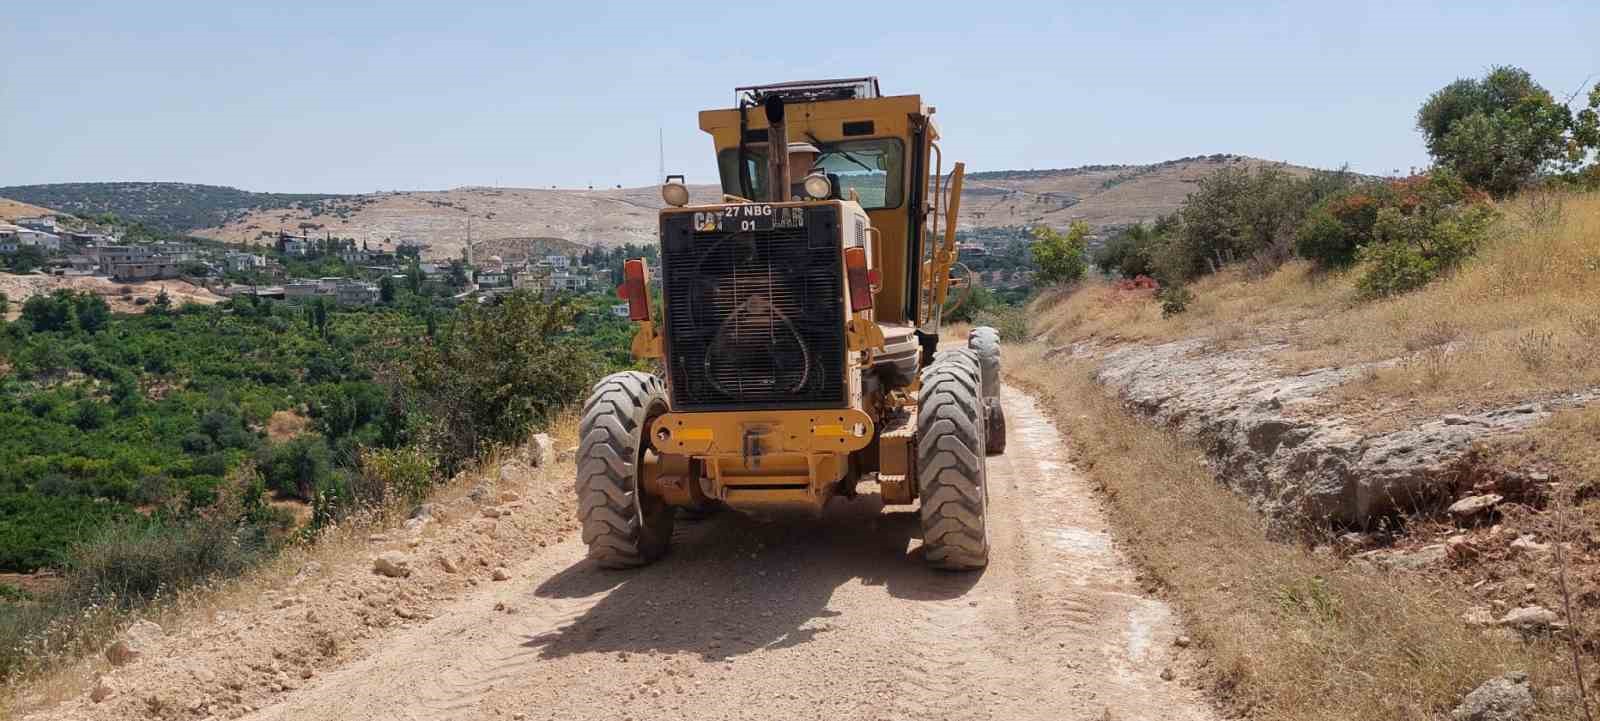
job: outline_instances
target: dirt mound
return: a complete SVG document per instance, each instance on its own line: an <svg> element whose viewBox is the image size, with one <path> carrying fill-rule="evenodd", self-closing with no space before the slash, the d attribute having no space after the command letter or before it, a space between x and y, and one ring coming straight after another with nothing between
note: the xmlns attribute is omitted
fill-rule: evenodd
<svg viewBox="0 0 1600 721"><path fill-rule="evenodd" d="M185 303L216 304L226 299L200 286L181 280L168 280L128 283L118 283L106 278L90 276L19 275L0 273L0 293L4 293L17 305L34 295L51 293L61 289L95 293L105 298L112 311L123 313L141 313L164 289L175 307Z"/></svg>

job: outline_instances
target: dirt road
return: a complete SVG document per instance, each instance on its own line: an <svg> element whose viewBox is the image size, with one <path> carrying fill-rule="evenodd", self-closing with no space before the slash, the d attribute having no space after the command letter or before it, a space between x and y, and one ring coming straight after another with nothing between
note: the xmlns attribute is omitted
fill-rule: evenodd
<svg viewBox="0 0 1600 721"><path fill-rule="evenodd" d="M868 497L833 505L822 520L793 519L761 523L730 514L680 528L670 558L638 573L605 572L586 564L577 538L553 545L514 570L517 583L489 586L386 644L380 652L330 672L249 719L654 719L812 718L843 719L1103 719L1196 719L1213 718L1194 690L1160 679L1176 634L1168 607L1140 593L1128 564L1112 548L1092 491L1063 461L1061 438L1029 398L1007 389L1011 433L1008 455L990 460L994 559L983 574L931 573L915 557L916 515L886 511Z"/></svg>

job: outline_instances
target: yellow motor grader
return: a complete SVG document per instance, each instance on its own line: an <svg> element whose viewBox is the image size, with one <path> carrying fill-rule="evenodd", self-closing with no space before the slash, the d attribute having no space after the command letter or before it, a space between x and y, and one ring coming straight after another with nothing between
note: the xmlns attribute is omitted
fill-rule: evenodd
<svg viewBox="0 0 1600 721"><path fill-rule="evenodd" d="M981 569L988 559L986 456L1004 452L1004 416L999 401L999 343L993 328L975 328L963 347L940 350L940 329L956 263L955 223L964 171L957 162L946 180L932 108L917 95L881 96L876 77L746 86L735 90L735 107L700 112L699 125L714 141L723 195L720 203L695 205L681 176L667 177L660 216L660 309L652 313L649 271L643 259L629 259L619 292L638 328L632 347L635 357L657 359L662 376L632 371L611 375L594 386L581 420L577 486L582 533L592 559L606 567L635 567L654 561L668 549L676 508L758 510L797 506L819 510L835 495L854 496L860 483L875 481L884 504L920 504L924 554L930 565L948 569Z"/></svg>

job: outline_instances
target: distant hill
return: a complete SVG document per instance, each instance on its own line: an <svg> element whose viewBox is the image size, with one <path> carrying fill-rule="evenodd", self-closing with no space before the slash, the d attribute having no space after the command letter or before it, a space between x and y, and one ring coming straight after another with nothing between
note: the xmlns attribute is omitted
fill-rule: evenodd
<svg viewBox="0 0 1600 721"><path fill-rule="evenodd" d="M1146 165L1095 165L1069 169L977 172L966 175L958 228L1048 225L1061 228L1078 219L1093 227L1118 226L1151 220L1176 210L1200 179L1225 167L1257 168L1278 167L1293 175L1311 174L1311 168L1237 155L1220 154L1190 157Z"/></svg>
<svg viewBox="0 0 1600 721"><path fill-rule="evenodd" d="M64 215L59 211L34 205L3 197L0 197L0 222L12 222L20 218L33 217L48 215Z"/></svg>
<svg viewBox="0 0 1600 721"><path fill-rule="evenodd" d="M198 228L221 225L250 210L264 208L312 207L326 200L344 197L339 195L258 193L221 186L164 182L90 182L0 187L0 197L53 208L81 216L109 213L168 231L183 232Z"/></svg>
<svg viewBox="0 0 1600 721"><path fill-rule="evenodd" d="M382 247L403 241L426 244L428 257L456 257L465 245L469 226L480 256L558 251L560 247L606 246L655 241L658 211L663 205L657 187L592 190L469 187L443 191L388 192L360 195L254 193L227 187L172 183L71 183L0 188L0 196L84 215L108 212L171 230L230 242L268 243L279 229L354 238ZM1221 154L1191 157L1147 165L1098 165L1061 169L983 171L967 175L958 223L961 229L999 228L1045 224L1061 228L1078 219L1098 228L1148 221L1177 209L1198 180L1223 167L1280 167L1293 174L1308 174L1312 169L1243 156ZM692 202L715 202L720 192L715 185L692 185ZM485 243L542 238L542 244L512 243L492 252Z"/></svg>

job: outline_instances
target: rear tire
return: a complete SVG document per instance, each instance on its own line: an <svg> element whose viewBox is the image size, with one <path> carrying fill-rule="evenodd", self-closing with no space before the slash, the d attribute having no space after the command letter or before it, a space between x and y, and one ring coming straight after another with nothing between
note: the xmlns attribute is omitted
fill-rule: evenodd
<svg viewBox="0 0 1600 721"><path fill-rule="evenodd" d="M932 567L951 570L970 570L985 567L988 559L984 414L978 373L955 354L938 359L924 371L919 397L917 467L925 557Z"/></svg>
<svg viewBox="0 0 1600 721"><path fill-rule="evenodd" d="M969 332L968 347L976 356L982 381L982 392L986 421L986 455L998 455L1003 453L1006 445L1004 412L1000 404L1000 351L999 332L993 328L980 326Z"/></svg>
<svg viewBox="0 0 1600 721"><path fill-rule="evenodd" d="M977 327L969 333L968 348L974 352L977 358L983 384L983 397L988 398L998 398L1000 393L1000 343L998 331L989 327Z"/></svg>
<svg viewBox="0 0 1600 721"><path fill-rule="evenodd" d="M669 546L674 518L673 509L661 500L640 492L638 478L646 442L642 435L650 419L667 411L667 398L660 378L634 370L610 375L596 384L584 407L577 460L578 515L589 557L604 568L630 568L645 565L661 557Z"/></svg>

